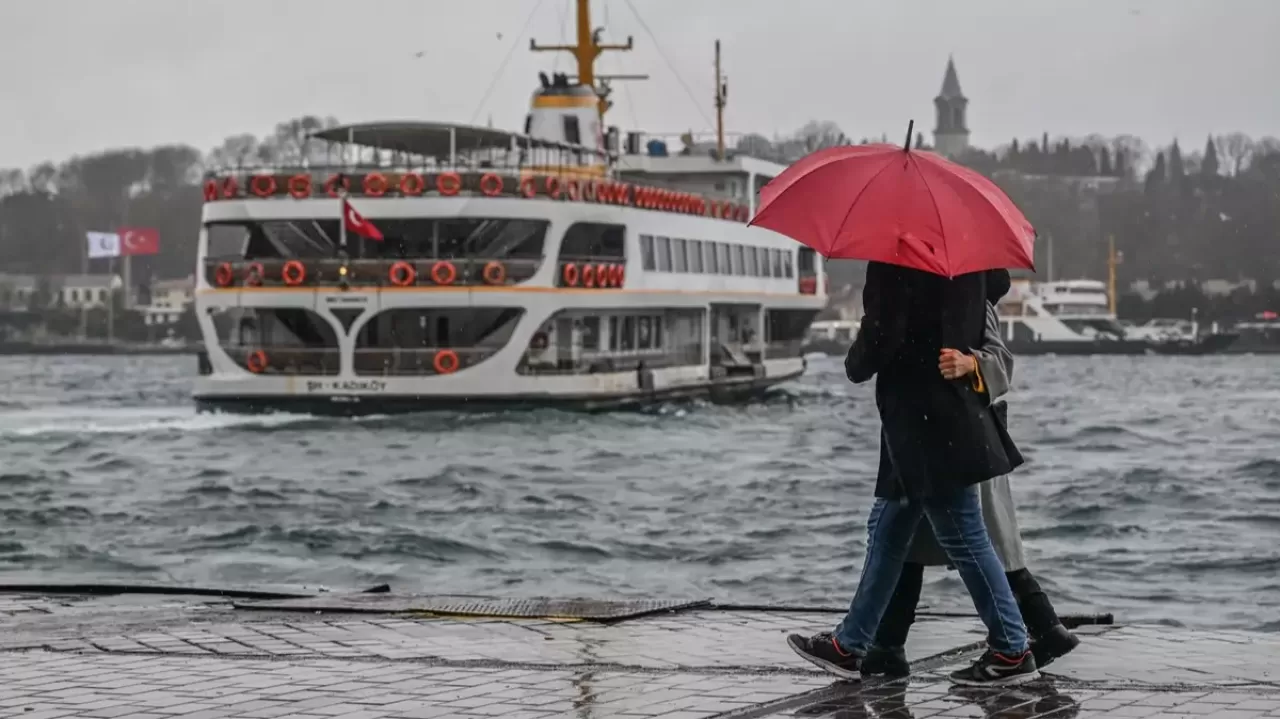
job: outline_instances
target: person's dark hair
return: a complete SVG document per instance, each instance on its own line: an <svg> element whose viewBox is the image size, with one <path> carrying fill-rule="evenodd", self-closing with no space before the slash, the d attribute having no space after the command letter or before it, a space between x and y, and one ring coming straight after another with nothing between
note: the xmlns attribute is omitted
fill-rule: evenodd
<svg viewBox="0 0 1280 719"><path fill-rule="evenodd" d="M998 303L1002 297L1008 293L1011 287L1011 277L1009 271L1005 269L988 270L986 279L987 299L993 305Z"/></svg>

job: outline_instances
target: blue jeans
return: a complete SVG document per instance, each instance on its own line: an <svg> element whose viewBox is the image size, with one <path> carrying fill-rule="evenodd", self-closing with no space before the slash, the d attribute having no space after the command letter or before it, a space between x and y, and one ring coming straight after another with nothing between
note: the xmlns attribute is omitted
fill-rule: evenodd
<svg viewBox="0 0 1280 719"><path fill-rule="evenodd" d="M869 647L898 582L914 534L922 516L927 518L940 545L960 575L988 632L988 640L992 649L1008 656L1020 656L1029 646L1020 612L1001 563L991 544L982 515L976 484L946 499L922 501L876 499L868 520L868 546L862 574L848 613L835 630L835 638L842 649L864 655Z"/></svg>

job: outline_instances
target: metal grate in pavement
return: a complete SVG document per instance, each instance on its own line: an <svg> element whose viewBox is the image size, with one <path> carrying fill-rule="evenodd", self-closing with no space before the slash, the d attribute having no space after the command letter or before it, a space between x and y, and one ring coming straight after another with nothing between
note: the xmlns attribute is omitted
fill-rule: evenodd
<svg viewBox="0 0 1280 719"><path fill-rule="evenodd" d="M559 598L539 598L511 599L458 595L347 594L280 600L234 602L233 606L240 610L342 613L377 613L381 614L414 613L505 618L573 619L596 621L618 621L655 614L710 606L710 600L606 600Z"/></svg>

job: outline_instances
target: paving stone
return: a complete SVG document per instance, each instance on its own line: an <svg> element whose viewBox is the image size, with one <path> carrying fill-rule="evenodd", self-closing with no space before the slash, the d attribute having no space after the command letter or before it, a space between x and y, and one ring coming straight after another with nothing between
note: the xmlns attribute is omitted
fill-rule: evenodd
<svg viewBox="0 0 1280 719"><path fill-rule="evenodd" d="M93 601L48 602L16 596L0 599L0 715L39 719L75 718L208 719L483 717L539 719L558 716L696 718L730 714L735 717L972 716L1161 716L1280 717L1280 636L1143 627L1089 627L1081 647L1046 670L1044 681L1003 691L953 688L944 674L973 660L985 631L975 620L920 619L907 646L917 672L907 682L836 683L789 652L784 635L831 629L839 613L698 610L608 624L521 619L473 619L249 613L172 601L112 608ZM6 613L10 604L30 608Z"/></svg>

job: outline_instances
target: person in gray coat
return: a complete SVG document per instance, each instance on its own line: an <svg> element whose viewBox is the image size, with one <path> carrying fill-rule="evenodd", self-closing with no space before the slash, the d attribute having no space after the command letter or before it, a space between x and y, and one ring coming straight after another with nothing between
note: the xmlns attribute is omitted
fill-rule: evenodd
<svg viewBox="0 0 1280 719"><path fill-rule="evenodd" d="M1076 647L1080 640L1063 627L1052 605L1027 566L1008 475L1003 475L979 484L980 500L987 530L994 549L1002 563L1031 638L1031 647L1038 667L1043 667ZM925 566L945 566L950 563L928 525L922 523L915 536L892 600L879 625L874 644L864 660L863 673L907 676L909 667L903 648L918 605ZM1010 389L1014 364L1013 356L1002 340L996 305L1010 287L1008 271L995 271L988 280L988 300L986 324L982 347L967 355L954 350L943 350L939 367L945 378L952 379L969 377L974 390L986 396L997 421L1007 432L1007 404L1001 399ZM882 440L881 472L893 470Z"/></svg>

